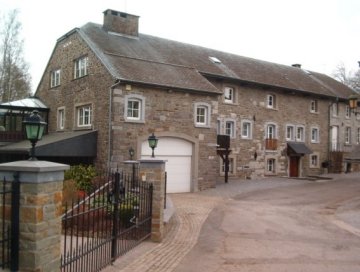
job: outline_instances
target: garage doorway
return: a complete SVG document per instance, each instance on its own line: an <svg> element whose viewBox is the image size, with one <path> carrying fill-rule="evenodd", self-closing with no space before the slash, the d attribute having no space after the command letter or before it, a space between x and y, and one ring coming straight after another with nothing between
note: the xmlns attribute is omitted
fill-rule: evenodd
<svg viewBox="0 0 360 272"><path fill-rule="evenodd" d="M155 155L156 159L161 159L167 161L165 165L167 174L167 193L177 193L190 192L191 190L192 157L192 153L193 147L191 142L179 138L169 137L160 137L157 148L155 150ZM147 159L151 157L151 149L148 145L148 140L142 142L141 149L141 159Z"/></svg>

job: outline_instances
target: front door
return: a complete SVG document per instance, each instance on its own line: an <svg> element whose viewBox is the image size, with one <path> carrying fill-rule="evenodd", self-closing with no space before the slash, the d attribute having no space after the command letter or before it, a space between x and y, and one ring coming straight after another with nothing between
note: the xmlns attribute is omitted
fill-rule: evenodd
<svg viewBox="0 0 360 272"><path fill-rule="evenodd" d="M290 159L290 167L289 171L290 177L299 177L299 163L300 157L296 156L291 156Z"/></svg>

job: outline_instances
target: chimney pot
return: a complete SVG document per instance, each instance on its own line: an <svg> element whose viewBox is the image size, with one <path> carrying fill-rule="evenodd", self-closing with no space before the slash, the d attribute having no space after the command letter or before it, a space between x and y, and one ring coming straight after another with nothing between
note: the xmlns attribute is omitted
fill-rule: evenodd
<svg viewBox="0 0 360 272"><path fill-rule="evenodd" d="M292 67L301 68L301 64L292 64Z"/></svg>
<svg viewBox="0 0 360 272"><path fill-rule="evenodd" d="M139 16L134 15L109 9L105 11L104 12L104 17L103 28L107 31L125 35L138 37L138 26Z"/></svg>

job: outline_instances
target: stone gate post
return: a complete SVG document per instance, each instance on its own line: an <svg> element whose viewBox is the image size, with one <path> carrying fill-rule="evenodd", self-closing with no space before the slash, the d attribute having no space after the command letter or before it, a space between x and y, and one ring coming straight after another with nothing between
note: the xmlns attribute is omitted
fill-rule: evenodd
<svg viewBox="0 0 360 272"><path fill-rule="evenodd" d="M153 183L153 190L152 213L152 224L151 237L152 241L157 242L161 242L163 238L164 234L164 212L165 190L165 165L166 161L162 160L152 159L146 160L140 160L139 175L140 180Z"/></svg>
<svg viewBox="0 0 360 272"><path fill-rule="evenodd" d="M0 177L10 181L14 181L14 174L18 174L20 185L20 203L19 220L20 224L19 253L19 271L37 271L41 272L50 271L59 271L60 267L60 260L61 226L62 204L62 191L63 187L64 171L68 169L68 165L61 164L44 161L19 161L8 163L0 164Z"/></svg>

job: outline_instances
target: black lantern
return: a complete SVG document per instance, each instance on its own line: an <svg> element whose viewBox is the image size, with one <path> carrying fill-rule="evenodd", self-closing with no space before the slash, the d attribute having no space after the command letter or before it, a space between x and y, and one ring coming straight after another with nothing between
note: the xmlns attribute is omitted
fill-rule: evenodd
<svg viewBox="0 0 360 272"><path fill-rule="evenodd" d="M148 140L149 146L152 150L152 156L150 157L154 158L155 157L154 154L154 150L157 146L158 140L154 134L153 132L152 135L148 137Z"/></svg>
<svg viewBox="0 0 360 272"><path fill-rule="evenodd" d="M128 152L129 152L130 158L130 160L133 160L133 157L135 153L134 149L131 147Z"/></svg>
<svg viewBox="0 0 360 272"><path fill-rule="evenodd" d="M38 113L38 111L34 110L30 116L26 118L23 122L25 126L26 134L27 139L30 141L32 146L29 160L37 160L35 156L35 146L37 142L38 141L42 138L46 124L47 124Z"/></svg>

